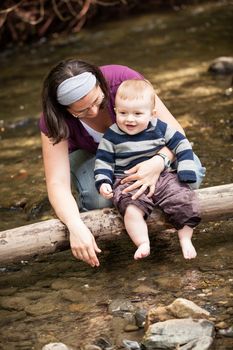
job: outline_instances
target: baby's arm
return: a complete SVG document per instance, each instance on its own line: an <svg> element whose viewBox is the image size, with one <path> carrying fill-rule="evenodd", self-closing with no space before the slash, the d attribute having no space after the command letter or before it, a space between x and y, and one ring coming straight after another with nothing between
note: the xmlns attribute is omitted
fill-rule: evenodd
<svg viewBox="0 0 233 350"><path fill-rule="evenodd" d="M113 195L112 186L108 183L102 183L99 189L100 194L106 199L109 199L113 197Z"/></svg>

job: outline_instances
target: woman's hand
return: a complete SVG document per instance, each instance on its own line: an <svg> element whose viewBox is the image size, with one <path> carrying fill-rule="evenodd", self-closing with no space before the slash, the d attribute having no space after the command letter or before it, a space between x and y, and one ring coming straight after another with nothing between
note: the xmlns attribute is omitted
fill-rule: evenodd
<svg viewBox="0 0 233 350"><path fill-rule="evenodd" d="M132 197L132 199L136 199L149 187L148 197L151 197L154 193L156 184L159 177L161 173L164 169L164 161L160 156L155 156L149 160L140 163L135 166L129 170L125 172L128 176L123 179L120 183L135 182L122 191L125 193L129 192L138 188L138 190Z"/></svg>
<svg viewBox="0 0 233 350"><path fill-rule="evenodd" d="M100 264L96 253L100 253L101 251L98 247L95 241L94 237L88 228L83 222L80 218L78 222L78 223L70 225L68 228L70 233L70 243L72 252L75 258L79 259L87 263L93 267L97 266L97 268Z"/></svg>

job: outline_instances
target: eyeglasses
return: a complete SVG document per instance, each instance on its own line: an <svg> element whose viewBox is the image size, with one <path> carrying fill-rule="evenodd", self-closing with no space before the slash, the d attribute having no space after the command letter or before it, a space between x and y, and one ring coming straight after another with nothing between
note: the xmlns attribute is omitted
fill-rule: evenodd
<svg viewBox="0 0 233 350"><path fill-rule="evenodd" d="M102 104L104 100L105 96L102 92L101 96L100 96L87 108L81 111L79 111L75 113L73 113L71 112L72 115L77 118L81 118L87 116L87 115L91 108L96 107L100 107Z"/></svg>

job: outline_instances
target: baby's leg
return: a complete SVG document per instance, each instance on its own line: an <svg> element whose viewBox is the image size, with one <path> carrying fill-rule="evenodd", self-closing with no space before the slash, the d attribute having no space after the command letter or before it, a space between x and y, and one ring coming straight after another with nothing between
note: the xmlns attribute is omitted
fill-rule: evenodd
<svg viewBox="0 0 233 350"><path fill-rule="evenodd" d="M135 253L134 256L135 260L146 257L150 254L150 244L148 234L148 230L147 225L144 219L144 215L143 211L134 205L130 204L126 209L124 219L125 227L128 233L132 240L138 248Z"/></svg>
<svg viewBox="0 0 233 350"><path fill-rule="evenodd" d="M190 227L186 225L182 228L183 229L178 230L178 234L184 258L187 259L191 259L195 258L197 254L195 249L193 245L191 240L193 232L193 229Z"/></svg>

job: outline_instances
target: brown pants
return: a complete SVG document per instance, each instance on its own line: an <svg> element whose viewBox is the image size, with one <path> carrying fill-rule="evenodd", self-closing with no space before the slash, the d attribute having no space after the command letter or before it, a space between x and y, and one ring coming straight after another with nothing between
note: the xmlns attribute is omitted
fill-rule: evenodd
<svg viewBox="0 0 233 350"><path fill-rule="evenodd" d="M197 198L194 191L191 190L188 185L179 181L176 173L164 171L160 176L156 185L155 191L152 197L148 199L147 195L148 191L144 193L136 200L132 200L132 195L138 191L134 190L125 194L122 193L123 189L129 186L129 183L123 184L123 186L120 182L123 178L117 178L113 187L114 194L113 201L114 206L118 209L121 215L124 216L127 206L134 205L141 209L145 214L145 220L151 213L154 207L159 207L165 214L169 222L177 229L181 229L186 225L192 227L197 226L201 220L199 210L199 206Z"/></svg>

